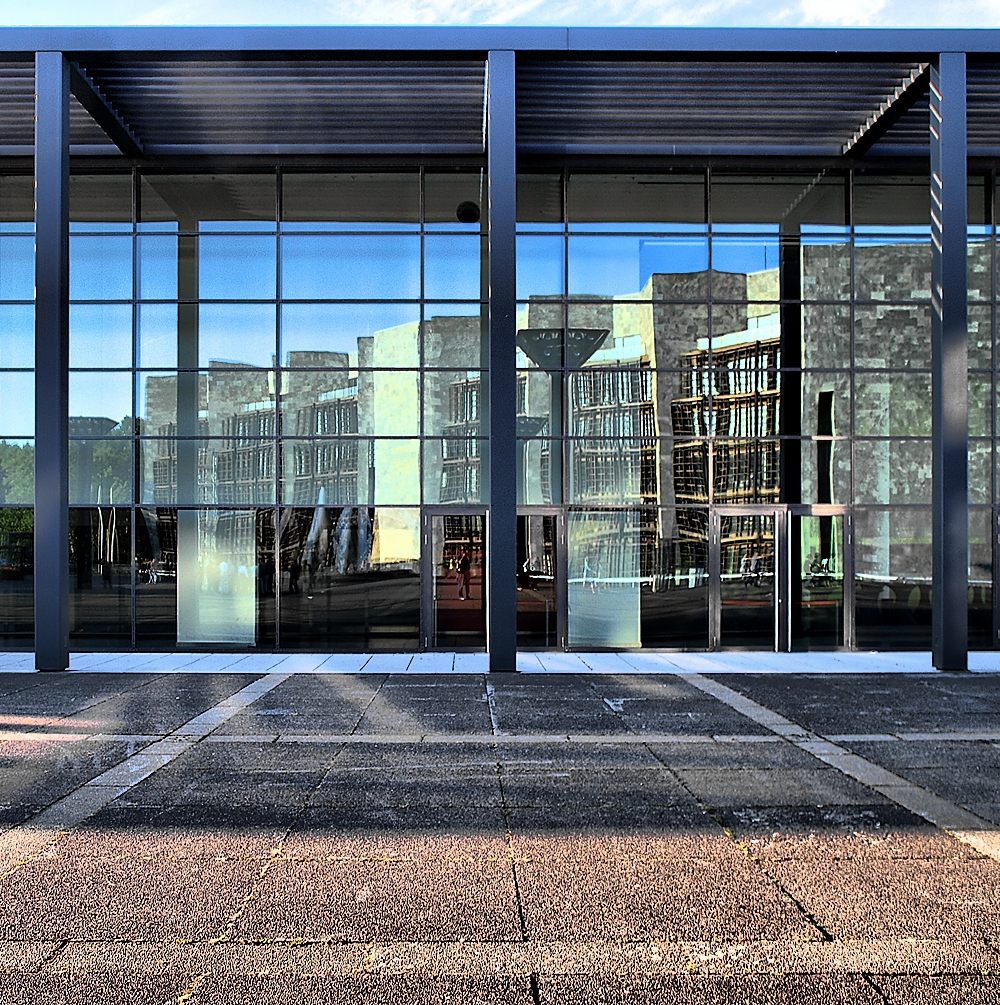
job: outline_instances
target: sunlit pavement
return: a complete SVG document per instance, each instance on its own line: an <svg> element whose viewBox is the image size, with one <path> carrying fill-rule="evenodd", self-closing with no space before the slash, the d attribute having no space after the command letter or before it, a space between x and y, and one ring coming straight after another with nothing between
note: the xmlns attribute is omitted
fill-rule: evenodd
<svg viewBox="0 0 1000 1005"><path fill-rule="evenodd" d="M996 1003L1000 990L1000 673L932 674L925 654L763 657L524 655L522 675L485 675L480 657L436 653L448 661L419 657L75 656L76 673L38 675L11 655L0 678L0 1002L7 1003L491 1003Z"/></svg>

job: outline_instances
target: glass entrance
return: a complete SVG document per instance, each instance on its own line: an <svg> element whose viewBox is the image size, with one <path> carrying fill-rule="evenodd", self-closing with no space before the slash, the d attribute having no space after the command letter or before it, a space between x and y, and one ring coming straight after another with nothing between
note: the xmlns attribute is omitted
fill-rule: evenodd
<svg viewBox="0 0 1000 1005"><path fill-rule="evenodd" d="M844 514L801 514L793 513L789 515L790 609L791 620L790 629L791 649L798 650L839 647L845 644L844 547Z"/></svg>
<svg viewBox="0 0 1000 1005"><path fill-rule="evenodd" d="M561 552L558 533L559 517L554 513L527 513L517 517L517 645L522 648L553 648L560 645L559 618L559 589Z"/></svg>
<svg viewBox="0 0 1000 1005"><path fill-rule="evenodd" d="M427 629L425 636L429 648L446 649L483 649L486 643L485 596L485 518L484 514L452 513L430 513L425 516L425 562L430 565L427 578L430 584L430 593L425 614Z"/></svg>
<svg viewBox="0 0 1000 1005"><path fill-rule="evenodd" d="M718 522L715 537L719 566L717 584L718 646L722 648L748 648L762 650L774 650L777 642L776 595L776 552L775 513L756 510L739 511L727 508L725 512L714 514Z"/></svg>

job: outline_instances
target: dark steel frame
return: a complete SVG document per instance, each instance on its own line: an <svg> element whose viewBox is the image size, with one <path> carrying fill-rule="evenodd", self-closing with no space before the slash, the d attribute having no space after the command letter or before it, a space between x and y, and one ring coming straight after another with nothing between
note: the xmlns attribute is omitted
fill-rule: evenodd
<svg viewBox="0 0 1000 1005"><path fill-rule="evenodd" d="M934 529L934 666L956 671L967 667L968 480L967 471L968 412L966 270L966 175L969 155L994 156L994 148L968 149L966 123L966 54L1000 56L1000 31L919 29L512 28L260 27L244 28L0 28L0 59L34 59L36 68L36 400L35 569L36 665L42 670L68 667L68 244L69 104L71 90L127 157L142 156L143 142L77 65L87 57L145 56L231 60L294 55L306 59L363 53L377 58L407 53L430 58L454 58L456 54L488 56L488 136L490 332L490 504L488 519L488 630L491 670L514 670L516 651L516 559L508 543L516 532L516 490L510 475L516 464L515 285L515 54L600 58L730 58L742 61L812 58L835 60L862 55L874 60L904 57L931 64L932 102L931 140L934 247L933 399ZM842 152L855 158L912 101L912 86ZM754 156L809 156L809 152L754 147ZM638 147L614 150L619 156L678 152ZM688 154L728 156L740 151L712 149Z"/></svg>

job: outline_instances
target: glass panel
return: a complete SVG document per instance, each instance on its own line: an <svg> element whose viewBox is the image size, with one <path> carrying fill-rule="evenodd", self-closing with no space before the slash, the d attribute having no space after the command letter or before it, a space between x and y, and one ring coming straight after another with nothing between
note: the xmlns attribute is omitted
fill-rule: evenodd
<svg viewBox="0 0 1000 1005"><path fill-rule="evenodd" d="M992 253L992 241L982 234L973 233L971 226L967 244L968 252L968 298L970 302L991 302L993 298Z"/></svg>
<svg viewBox="0 0 1000 1005"><path fill-rule="evenodd" d="M569 375L569 433L574 436L593 437L650 437L656 434L656 413L653 390L654 380L652 372L645 367L626 370L612 370L602 367L591 367L583 371Z"/></svg>
<svg viewBox="0 0 1000 1005"><path fill-rule="evenodd" d="M31 505L34 501L34 445L32 440L16 440L0 439L0 505Z"/></svg>
<svg viewBox="0 0 1000 1005"><path fill-rule="evenodd" d="M0 238L0 300L34 300L35 267L34 254L34 238L30 236L12 236L4 234Z"/></svg>
<svg viewBox="0 0 1000 1005"><path fill-rule="evenodd" d="M481 372L474 370L426 372L423 377L424 395L424 434L430 436L475 437L488 430L482 426L483 385Z"/></svg>
<svg viewBox="0 0 1000 1005"><path fill-rule="evenodd" d="M251 366L270 367L274 363L276 348L276 318L274 305L233 304L201 304L198 309L198 357L200 366Z"/></svg>
<svg viewBox="0 0 1000 1005"><path fill-rule="evenodd" d="M708 616L709 591L708 574L708 514L706 510L682 509L643 510L640 532L641 556L641 637L643 647L708 648Z"/></svg>
<svg viewBox="0 0 1000 1005"><path fill-rule="evenodd" d="M562 461L563 441L538 437L519 438L517 442L517 502L522 505L548 505L562 501Z"/></svg>
<svg viewBox="0 0 1000 1005"><path fill-rule="evenodd" d="M426 230L456 229L480 231L485 230L486 222L484 210L486 194L485 172L481 170L473 172L443 173L426 172L424 180L424 217Z"/></svg>
<svg viewBox="0 0 1000 1005"><path fill-rule="evenodd" d="M896 301L931 300L931 246L929 238L873 236L855 238L855 295L858 300Z"/></svg>
<svg viewBox="0 0 1000 1005"><path fill-rule="evenodd" d="M283 237L281 243L282 297L286 299L418 299L420 294L420 240L418 236L394 235L336 236L293 235Z"/></svg>
<svg viewBox="0 0 1000 1005"><path fill-rule="evenodd" d="M177 366L178 337L178 304L143 304L138 306L137 365L142 367L173 368Z"/></svg>
<svg viewBox="0 0 1000 1005"><path fill-rule="evenodd" d="M774 516L769 515L720 516L720 638L722 647L747 647L763 650L773 649L775 645L775 540Z"/></svg>
<svg viewBox="0 0 1000 1005"><path fill-rule="evenodd" d="M714 224L783 225L783 229L791 229L803 223L843 226L846 218L845 200L846 180L844 176L830 175L817 179L816 175L786 176L767 176L727 175L714 172L712 178L712 215Z"/></svg>
<svg viewBox="0 0 1000 1005"><path fill-rule="evenodd" d="M569 463L569 503L580 504L657 503L658 440L623 436L616 439L582 439L568 441Z"/></svg>
<svg viewBox="0 0 1000 1005"><path fill-rule="evenodd" d="M34 305L0 305L0 367L22 368L32 368L34 364Z"/></svg>
<svg viewBox="0 0 1000 1005"><path fill-rule="evenodd" d="M517 641L518 647L539 648L551 648L559 645L557 622L558 616L556 600L557 548L556 517L552 515L519 515L517 519Z"/></svg>
<svg viewBox="0 0 1000 1005"><path fill-rule="evenodd" d="M424 318L421 335L423 364L428 367L451 367L467 369L476 369L489 366L489 330L487 312L478 304L429 304L424 304Z"/></svg>
<svg viewBox="0 0 1000 1005"><path fill-rule="evenodd" d="M429 234L424 239L424 296L435 299L464 300L480 299L481 293L483 256L485 252L483 240L478 236Z"/></svg>
<svg viewBox="0 0 1000 1005"><path fill-rule="evenodd" d="M69 500L72 505L118 505L132 502L132 440L129 435L116 439L73 439L69 445ZM71 432L75 431L72 418Z"/></svg>
<svg viewBox="0 0 1000 1005"><path fill-rule="evenodd" d="M851 247L847 228L831 228L814 233L803 233L801 237L801 294L804 301L837 301L851 299Z"/></svg>
<svg viewBox="0 0 1000 1005"><path fill-rule="evenodd" d="M931 644L931 602L932 552L931 513L930 509L913 507L902 509L859 509L855 511L856 631L858 648L880 650L929 649Z"/></svg>
<svg viewBox="0 0 1000 1005"><path fill-rule="evenodd" d="M449 438L440 440L427 440L423 446L424 470L424 502L429 504L466 503L487 503L482 482L482 458L486 451L486 440Z"/></svg>
<svg viewBox="0 0 1000 1005"><path fill-rule="evenodd" d="M132 359L132 307L128 304L78 304L70 306L69 350L71 367L97 368L102 366L118 368L130 367Z"/></svg>
<svg viewBox="0 0 1000 1005"><path fill-rule="evenodd" d="M708 266L707 239L700 237L664 237L650 238L610 236L572 236L568 238L569 294L579 296L615 296L633 300L697 298Z"/></svg>
<svg viewBox="0 0 1000 1005"><path fill-rule="evenodd" d="M70 296L72 300L129 300L132 296L132 238L128 236L85 236L78 235L70 237Z"/></svg>
<svg viewBox="0 0 1000 1005"><path fill-rule="evenodd" d="M968 487L970 504L982 504L989 505L993 500L992 488L993 484L992 466L993 454L993 441L988 439L970 439L969 443L968 466Z"/></svg>
<svg viewBox="0 0 1000 1005"><path fill-rule="evenodd" d="M274 173L262 174L235 174L171 175L145 174L141 180L140 203L140 226L154 230L163 229L163 224L179 223L179 229L184 232L231 230L273 230L275 226L276 195Z"/></svg>
<svg viewBox="0 0 1000 1005"><path fill-rule="evenodd" d="M198 269L199 296L204 299L228 299L261 300L274 299L276 286L276 238L267 236L233 235L217 236L202 236L198 243L199 260Z"/></svg>
<svg viewBox="0 0 1000 1005"><path fill-rule="evenodd" d="M990 375L970 374L969 379L968 401L969 413L969 436L989 436L992 432L993 381Z"/></svg>
<svg viewBox="0 0 1000 1005"><path fill-rule="evenodd" d="M735 440L718 440L713 443L713 501L720 504L766 503L778 501L780 488L780 448L777 440L739 439Z"/></svg>
<svg viewBox="0 0 1000 1005"><path fill-rule="evenodd" d="M989 369L992 365L992 344L993 340L991 308L987 306L981 306L973 304L968 307L969 345L969 368L974 369Z"/></svg>
<svg viewBox="0 0 1000 1005"><path fill-rule="evenodd" d="M562 219L563 189L562 176L555 174L518 174L517 179L517 206L516 211L517 221L541 227L550 227L561 224Z"/></svg>
<svg viewBox="0 0 1000 1005"><path fill-rule="evenodd" d="M133 413L132 392L132 375L128 372L74 372L69 373L69 423L71 436L97 436L108 435L118 426L131 428L131 417Z"/></svg>
<svg viewBox="0 0 1000 1005"><path fill-rule="evenodd" d="M485 611L485 556L484 517L479 515L436 515L430 516L433 578L432 646L439 648L484 648L486 640Z"/></svg>
<svg viewBox="0 0 1000 1005"><path fill-rule="evenodd" d="M521 300L536 296L562 296L565 292L565 245L562 235L528 235L518 234L516 244L517 297Z"/></svg>
<svg viewBox="0 0 1000 1005"><path fill-rule="evenodd" d="M419 646L420 610L420 527L418 510L357 507L319 507L282 511L280 569L282 647L317 652L331 651L412 650Z"/></svg>
<svg viewBox="0 0 1000 1005"><path fill-rule="evenodd" d="M930 180L928 176L887 176L855 172L853 182L853 210L854 222L857 227L888 227L901 228L930 227Z"/></svg>
<svg viewBox="0 0 1000 1005"><path fill-rule="evenodd" d="M31 649L34 644L33 565L34 557L34 533L33 510L29 508L0 507L0 642L9 650ZM0 442L0 473L6 486L5 452L8 445Z"/></svg>
<svg viewBox="0 0 1000 1005"><path fill-rule="evenodd" d="M0 372L0 437L9 438L18 438L34 436L34 373Z"/></svg>
<svg viewBox="0 0 1000 1005"><path fill-rule="evenodd" d="M712 239L713 299L718 300L779 300L779 241L776 227L773 235L716 237Z"/></svg>
<svg viewBox="0 0 1000 1005"><path fill-rule="evenodd" d="M568 644L572 647L586 649L639 647L641 637L640 514L632 509L613 512L571 512L567 514L568 614Z"/></svg>
<svg viewBox="0 0 1000 1005"><path fill-rule="evenodd" d="M791 625L792 649L799 650L840 647L844 644L844 541L842 516L791 516Z"/></svg>
<svg viewBox="0 0 1000 1005"><path fill-rule="evenodd" d="M318 371L289 371L281 374L281 432L287 436L339 436L371 431L373 417L369 414L359 415L359 390L363 384L365 402L371 404L372 372L351 375L347 370Z"/></svg>
<svg viewBox="0 0 1000 1005"><path fill-rule="evenodd" d="M136 237L136 252L138 273L137 282L137 297L146 300L173 300L178 298L178 238L174 235L142 234Z"/></svg>
<svg viewBox="0 0 1000 1005"><path fill-rule="evenodd" d="M419 175L415 172L378 174L374 173L298 174L289 172L282 175L282 221L285 230L309 230L380 229L404 226L415 229L419 224L420 212Z"/></svg>
<svg viewBox="0 0 1000 1005"><path fill-rule="evenodd" d="M848 368L851 364L851 317L849 308L829 305L804 304L801 313L802 335L802 366L808 368L816 367L831 368Z"/></svg>
<svg viewBox="0 0 1000 1005"><path fill-rule="evenodd" d="M633 225L646 225L651 229L691 229L693 225L704 225L706 205L704 176L700 174L684 175L616 175L571 173L568 185L568 211L571 224L603 223L620 225L622 229L633 229Z"/></svg>
<svg viewBox="0 0 1000 1005"><path fill-rule="evenodd" d="M281 310L281 351L284 366L305 368L375 366L419 366L419 306L400 304L285 304ZM475 311L478 334L478 307Z"/></svg>
<svg viewBox="0 0 1000 1005"><path fill-rule="evenodd" d="M707 503L709 499L709 442L702 440L692 440L684 442L675 442L670 473L672 477L673 500L669 492L665 486L662 493L662 501L693 504Z"/></svg>
<svg viewBox="0 0 1000 1005"><path fill-rule="evenodd" d="M904 367L930 368L931 359L931 324L929 307L914 306L887 306L857 307L855 311L855 362L858 367L878 369Z"/></svg>
<svg viewBox="0 0 1000 1005"><path fill-rule="evenodd" d="M971 508L969 512L969 547L970 551L969 566L969 647L975 649L993 649L995 642L993 626L993 580L992 513L989 509Z"/></svg>
<svg viewBox="0 0 1000 1005"><path fill-rule="evenodd" d="M70 637L74 646L98 651L130 648L132 639L131 558L130 527L131 513L129 509L108 506L90 509L70 509Z"/></svg>
<svg viewBox="0 0 1000 1005"><path fill-rule="evenodd" d="M70 210L71 230L131 230L133 217L131 172L118 174L86 175L71 174L70 179Z"/></svg>
<svg viewBox="0 0 1000 1005"><path fill-rule="evenodd" d="M931 444L929 440L875 440L858 442L855 447L855 494L858 503L926 504L931 502Z"/></svg>
<svg viewBox="0 0 1000 1005"><path fill-rule="evenodd" d="M31 233L34 228L34 180L31 173L19 176L7 175L0 176L0 230L7 232L22 232Z"/></svg>
<svg viewBox="0 0 1000 1005"><path fill-rule="evenodd" d="M800 501L804 503L835 504L850 503L850 469L851 445L848 439L824 439L793 441L782 440L782 450L797 446L799 451L800 485Z"/></svg>
<svg viewBox="0 0 1000 1005"><path fill-rule="evenodd" d="M266 505L274 503L274 441L269 439L260 440L231 438L193 440L192 439L139 439L139 470L141 479L138 501L144 504L167 505L178 503L190 505L199 503Z"/></svg>
<svg viewBox="0 0 1000 1005"><path fill-rule="evenodd" d="M861 436L926 436L931 434L931 374L886 373L876 374L858 373L855 378L855 434Z"/></svg>

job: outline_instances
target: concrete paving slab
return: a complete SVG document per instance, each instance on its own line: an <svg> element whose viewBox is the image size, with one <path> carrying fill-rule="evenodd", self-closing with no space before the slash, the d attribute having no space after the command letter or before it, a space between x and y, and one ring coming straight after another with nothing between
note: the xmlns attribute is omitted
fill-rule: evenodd
<svg viewBox="0 0 1000 1005"><path fill-rule="evenodd" d="M795 746L776 737L756 737L751 740L723 740L709 738L710 742L697 744L680 742L651 744L651 750L665 764L671 768L714 768L793 769L815 770L816 762L809 754Z"/></svg>
<svg viewBox="0 0 1000 1005"><path fill-rule="evenodd" d="M311 939L349 942L438 940L513 941L520 940L512 871L509 862L357 862L351 861L305 862L276 861L264 876L255 895L233 929L233 936L257 941L279 939Z"/></svg>
<svg viewBox="0 0 1000 1005"><path fill-rule="evenodd" d="M427 652L414 654L405 672L423 674L450 673L454 670L455 654L446 652Z"/></svg>
<svg viewBox="0 0 1000 1005"><path fill-rule="evenodd" d="M414 654L410 653L375 653L364 667L364 672L372 674L388 674L405 672Z"/></svg>
<svg viewBox="0 0 1000 1005"><path fill-rule="evenodd" d="M403 806L443 807L447 806L494 807L500 805L501 793L495 767L455 767L443 766L435 770L384 767L380 769L339 769L335 767L309 797L310 805L376 808Z"/></svg>
<svg viewBox="0 0 1000 1005"><path fill-rule="evenodd" d="M642 768L568 768L561 766L527 768L519 765L503 765L503 797L509 806L602 805L625 805L632 807L643 805L691 805L691 795L671 774L660 767Z"/></svg>
<svg viewBox="0 0 1000 1005"><path fill-rule="evenodd" d="M677 774L691 792L706 805L719 808L728 807L794 805L868 805L874 800L871 790L834 770L823 768L779 768L775 769L710 767L706 768L677 768Z"/></svg>
<svg viewBox="0 0 1000 1005"><path fill-rule="evenodd" d="M489 670L489 655L486 653L456 653L454 659L454 670L456 673L481 674L486 674Z"/></svg>

